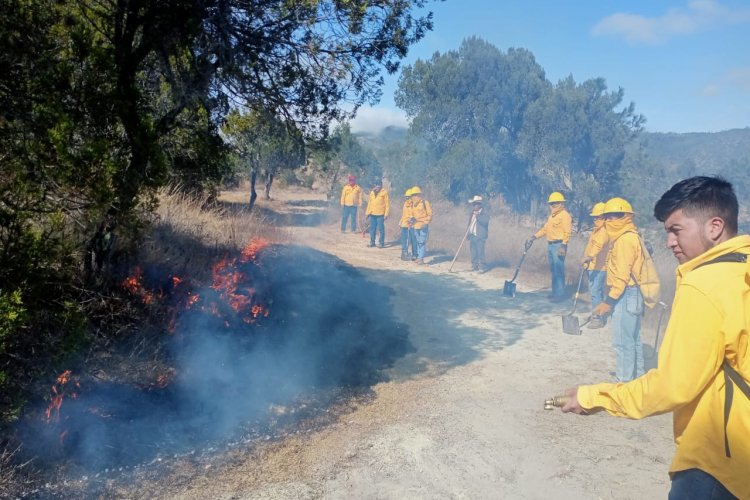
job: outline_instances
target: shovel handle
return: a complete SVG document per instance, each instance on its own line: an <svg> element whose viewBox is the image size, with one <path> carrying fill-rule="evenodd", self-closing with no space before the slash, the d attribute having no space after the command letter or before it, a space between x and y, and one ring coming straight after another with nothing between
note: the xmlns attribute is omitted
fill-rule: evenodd
<svg viewBox="0 0 750 500"><path fill-rule="evenodd" d="M471 228L471 226L469 226L466 231L462 239L449 268L449 272L451 272L453 266L464 243L468 235Z"/></svg>

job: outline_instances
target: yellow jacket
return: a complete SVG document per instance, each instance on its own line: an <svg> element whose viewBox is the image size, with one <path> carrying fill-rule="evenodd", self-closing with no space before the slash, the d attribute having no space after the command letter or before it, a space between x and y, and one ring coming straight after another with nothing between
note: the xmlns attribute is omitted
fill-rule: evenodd
<svg viewBox="0 0 750 500"><path fill-rule="evenodd" d="M362 206L362 192L360 186L358 185L351 186L350 184L346 184L342 189L341 198L340 202L341 206Z"/></svg>
<svg viewBox="0 0 750 500"><path fill-rule="evenodd" d="M374 191L370 192L368 203L365 215L379 215L388 216L390 207L389 204L389 197L387 192L385 189L381 189L376 195Z"/></svg>
<svg viewBox="0 0 750 500"><path fill-rule="evenodd" d="M415 229L419 229L430 224L432 217L432 210L429 202L421 198L412 198L412 217L416 219L414 226Z"/></svg>
<svg viewBox="0 0 750 500"><path fill-rule="evenodd" d="M407 199L404 203L402 211L402 215L398 225L402 228L409 228L409 220L412 216L412 204L411 199Z"/></svg>
<svg viewBox="0 0 750 500"><path fill-rule="evenodd" d="M568 211L564 208L562 208L558 211L551 213L545 224L535 235L536 239L546 234L547 241L554 241L561 240L563 244L567 245L572 231L572 218Z"/></svg>
<svg viewBox="0 0 750 500"><path fill-rule="evenodd" d="M618 300L627 286L636 286L636 282L633 278L633 269L639 270L643 266L644 256L638 233L634 223L629 222L619 227L614 235L609 229L607 233L611 243L611 248L606 260L607 281L608 291L606 301L612 304Z"/></svg>
<svg viewBox="0 0 750 500"><path fill-rule="evenodd" d="M750 254L750 236L738 236L718 245L694 259L679 266L676 273L677 286L670 319L659 354L657 368L628 383L608 383L578 387L578 401L585 409L602 408L613 415L636 419L672 411L676 452L670 467L670 474L695 467L715 477L736 497L750 499L750 401L736 386L726 431L732 458L726 457L724 446L724 375L721 366L725 357L747 382L750 377L750 360L748 326L743 295L750 284L745 282L746 265L731 263L716 263L697 268L701 264L728 253L736 252Z"/></svg>
<svg viewBox="0 0 750 500"><path fill-rule="evenodd" d="M584 252L584 258L592 258L587 268L589 270L603 271L606 270L606 262L610 247L609 240L602 220L594 220L594 229L590 237Z"/></svg>

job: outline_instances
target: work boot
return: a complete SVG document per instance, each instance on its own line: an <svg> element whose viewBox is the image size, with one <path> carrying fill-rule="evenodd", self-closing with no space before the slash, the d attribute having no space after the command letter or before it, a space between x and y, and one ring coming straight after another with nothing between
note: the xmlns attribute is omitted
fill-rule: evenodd
<svg viewBox="0 0 750 500"><path fill-rule="evenodd" d="M424 264L424 260L419 258L415 260L415 263L419 265L423 265Z"/></svg>
<svg viewBox="0 0 750 500"><path fill-rule="evenodd" d="M401 260L403 261L407 261L409 260L409 256L408 253L404 252L402 252L401 255Z"/></svg>

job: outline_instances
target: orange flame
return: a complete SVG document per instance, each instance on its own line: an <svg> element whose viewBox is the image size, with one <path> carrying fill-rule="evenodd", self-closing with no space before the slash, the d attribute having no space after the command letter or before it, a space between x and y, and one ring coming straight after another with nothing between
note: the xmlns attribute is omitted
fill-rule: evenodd
<svg viewBox="0 0 750 500"><path fill-rule="evenodd" d="M62 405L65 393L64 388L71 379L72 374L71 370L66 370L56 378L56 383L51 388L51 400L45 412L45 416L48 423L54 418L55 421L59 421L60 415L60 409ZM70 397L77 398L77 394L72 392ZM76 381L75 386L79 388L81 387Z"/></svg>

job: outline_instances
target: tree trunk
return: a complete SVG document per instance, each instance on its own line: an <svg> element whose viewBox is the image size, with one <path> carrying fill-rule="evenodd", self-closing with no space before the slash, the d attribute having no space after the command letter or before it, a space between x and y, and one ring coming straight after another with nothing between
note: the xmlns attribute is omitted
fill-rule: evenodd
<svg viewBox="0 0 750 500"><path fill-rule="evenodd" d="M258 195L256 191L257 170L253 168L251 175L251 191L250 196L249 211L252 211L253 208Z"/></svg>
<svg viewBox="0 0 750 500"><path fill-rule="evenodd" d="M274 177L274 173L269 171L267 174L265 185L265 195L267 200L271 200L270 193Z"/></svg>

